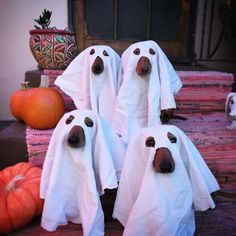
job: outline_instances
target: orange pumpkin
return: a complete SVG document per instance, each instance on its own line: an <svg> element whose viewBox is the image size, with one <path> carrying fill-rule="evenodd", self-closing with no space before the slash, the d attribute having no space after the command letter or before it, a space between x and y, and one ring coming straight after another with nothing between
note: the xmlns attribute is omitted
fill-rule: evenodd
<svg viewBox="0 0 236 236"><path fill-rule="evenodd" d="M54 128L63 115L65 111L64 106L64 101L61 94L56 90L52 88L32 88L34 89L30 89L27 102L25 102L26 106L26 110L22 113L24 113L24 122L28 125L33 128L40 129L47 129Z"/></svg>
<svg viewBox="0 0 236 236"><path fill-rule="evenodd" d="M62 96L56 89L52 88L44 87L49 85L43 79L39 88L25 88L21 90L16 91L11 97L10 105L11 111L15 118L19 120L23 121L32 128L39 129L47 129L54 128L58 122L64 114L65 110L65 106L64 101Z"/></svg>
<svg viewBox="0 0 236 236"><path fill-rule="evenodd" d="M41 169L37 167L34 167L29 164L24 162L21 162L13 166L8 167L0 171L0 234L5 234L17 229L23 226L32 220L36 216L40 215L42 212L43 204L43 200L39 196L39 189L41 173Z"/></svg>

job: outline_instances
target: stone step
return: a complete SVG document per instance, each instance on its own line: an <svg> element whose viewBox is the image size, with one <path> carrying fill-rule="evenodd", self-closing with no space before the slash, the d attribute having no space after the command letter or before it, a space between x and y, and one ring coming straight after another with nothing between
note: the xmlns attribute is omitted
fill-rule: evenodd
<svg viewBox="0 0 236 236"><path fill-rule="evenodd" d="M181 79L184 88L189 87L223 87L221 88L227 87L231 87L234 77L232 73L225 72L209 71L176 71L178 75Z"/></svg>
<svg viewBox="0 0 236 236"><path fill-rule="evenodd" d="M184 131L196 146L198 150L201 154L211 170L217 179L219 183L222 188L231 189L236 189L236 130L230 130L226 128L232 121L225 116L224 112L210 112L206 114L199 113L191 114L180 114L188 120L171 120L170 123L175 125Z"/></svg>
<svg viewBox="0 0 236 236"><path fill-rule="evenodd" d="M198 72L194 71L177 71L177 73L180 77L183 84L182 88L176 96L177 111L188 113L204 112L211 111L224 111L225 107L225 104L228 93L232 91L232 83L234 82L234 78L233 74L229 73L222 72L208 71L202 71Z"/></svg>
<svg viewBox="0 0 236 236"><path fill-rule="evenodd" d="M177 111L180 111L186 113L206 112L211 111L224 111L225 109L225 104L228 93L232 92L231 91L231 88L224 89L220 88L220 89L213 88L209 89L203 88L182 88L175 98L176 100Z"/></svg>

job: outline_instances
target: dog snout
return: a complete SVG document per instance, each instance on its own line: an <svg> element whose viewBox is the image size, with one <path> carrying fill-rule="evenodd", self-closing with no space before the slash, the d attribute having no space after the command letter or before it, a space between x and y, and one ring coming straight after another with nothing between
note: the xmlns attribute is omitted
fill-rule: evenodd
<svg viewBox="0 0 236 236"><path fill-rule="evenodd" d="M150 74L151 70L151 63L149 59L149 58L143 56L143 57L140 58L138 62L136 67L136 71L139 76L144 76Z"/></svg>
<svg viewBox="0 0 236 236"><path fill-rule="evenodd" d="M102 57L101 59L98 55L93 63L92 67L92 71L93 73L99 75L97 74L101 74L104 70L104 63L102 59Z"/></svg>
<svg viewBox="0 0 236 236"><path fill-rule="evenodd" d="M81 148L85 146L85 136L84 129L80 126L74 126L74 128L73 126L69 132L67 139L68 145L75 148Z"/></svg>
<svg viewBox="0 0 236 236"><path fill-rule="evenodd" d="M155 170L160 173L172 173L175 169L175 163L170 151L169 150L168 148L162 147L157 149L154 157L153 164Z"/></svg>
<svg viewBox="0 0 236 236"><path fill-rule="evenodd" d="M171 162L167 161L163 161L160 163L160 167L161 173L169 173L173 172L173 166Z"/></svg>

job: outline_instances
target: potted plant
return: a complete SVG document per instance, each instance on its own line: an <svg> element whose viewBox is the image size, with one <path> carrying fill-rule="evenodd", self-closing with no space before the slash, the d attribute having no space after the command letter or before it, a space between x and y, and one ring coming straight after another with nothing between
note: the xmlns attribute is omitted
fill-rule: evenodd
<svg viewBox="0 0 236 236"><path fill-rule="evenodd" d="M34 57L38 63L38 67L41 69L65 69L74 58L77 54L77 46L76 41L75 32L67 29L61 30L54 28L49 28L51 21L52 11L44 9L44 10L37 20L35 19L39 26L34 25L36 29L30 30L30 38L29 42L31 51Z"/></svg>

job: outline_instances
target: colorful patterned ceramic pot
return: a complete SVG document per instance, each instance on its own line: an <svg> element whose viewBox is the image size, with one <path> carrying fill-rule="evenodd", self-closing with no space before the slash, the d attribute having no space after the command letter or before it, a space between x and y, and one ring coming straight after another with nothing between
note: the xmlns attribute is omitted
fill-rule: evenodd
<svg viewBox="0 0 236 236"><path fill-rule="evenodd" d="M34 30L30 30L30 40L29 42L31 51L34 57L38 63L38 67L42 69L65 69L74 58L77 54L77 46L76 41L75 32L67 30L47 29L36 29Z"/></svg>

